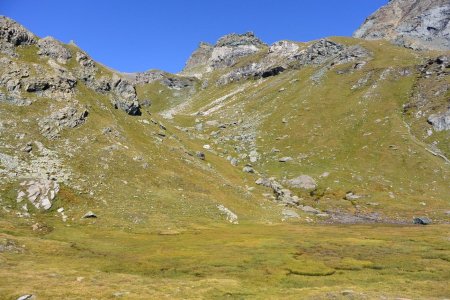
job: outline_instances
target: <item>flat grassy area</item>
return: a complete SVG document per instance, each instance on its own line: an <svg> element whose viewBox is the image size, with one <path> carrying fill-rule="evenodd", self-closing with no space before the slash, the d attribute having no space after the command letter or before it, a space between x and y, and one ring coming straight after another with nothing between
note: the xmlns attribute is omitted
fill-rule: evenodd
<svg viewBox="0 0 450 300"><path fill-rule="evenodd" d="M27 228L3 222L0 231L0 241L8 240L24 249L23 253L0 252L0 293L2 299L15 299L22 294L33 293L40 299L108 299L120 296L124 299L147 299L154 298L179 299L223 299L274 299L278 298L297 299L339 299L343 298L362 299L385 298L441 299L450 296L450 238L448 225L416 226L355 225L349 226L306 225L296 224L263 225L251 224L197 226L193 225L186 229L155 231L149 228L137 227L131 230L107 229L97 225L97 221L86 220L85 224L74 224L69 227L60 225L46 235L35 235Z"/></svg>

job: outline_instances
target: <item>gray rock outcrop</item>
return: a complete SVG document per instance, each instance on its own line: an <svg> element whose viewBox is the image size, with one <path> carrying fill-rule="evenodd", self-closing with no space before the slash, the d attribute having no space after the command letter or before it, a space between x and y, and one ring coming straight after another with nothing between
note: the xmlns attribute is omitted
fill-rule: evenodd
<svg viewBox="0 0 450 300"><path fill-rule="evenodd" d="M428 119L428 121L433 127L435 131L439 131L450 130L450 107L446 112L439 114L435 114L431 115Z"/></svg>
<svg viewBox="0 0 450 300"><path fill-rule="evenodd" d="M71 53L68 49L63 46L61 42L58 41L52 37L46 37L42 39L41 39L36 43L39 48L38 54L42 56L46 56L55 59L59 62L64 63L72 57Z"/></svg>
<svg viewBox="0 0 450 300"><path fill-rule="evenodd" d="M39 125L41 134L50 139L54 139L58 137L60 132L65 128L75 128L83 124L87 118L88 112L85 108L79 107L74 104L63 108L53 113L48 117L44 118L39 121Z"/></svg>
<svg viewBox="0 0 450 300"><path fill-rule="evenodd" d="M255 53L268 46L264 43L251 32L248 32L243 34L229 34L220 38L214 46L206 43L201 43L198 49L192 54L185 67L182 74L201 78L203 74L218 69L229 67L236 63L241 58Z"/></svg>
<svg viewBox="0 0 450 300"><path fill-rule="evenodd" d="M111 86L114 93L111 100L112 103L116 109L120 109L124 111L130 115L140 115L141 113L140 109L140 105L138 101L136 91L134 86L128 81L114 74L112 79Z"/></svg>
<svg viewBox="0 0 450 300"><path fill-rule="evenodd" d="M0 52L12 56L18 56L15 52L14 47L22 45L31 45L36 43L37 38L29 31L24 27L13 20L5 16L0 16Z"/></svg>
<svg viewBox="0 0 450 300"><path fill-rule="evenodd" d="M257 185L261 185L270 188L273 192L275 196L276 200L287 205L298 205L299 203L299 199L297 196L293 195L291 191L290 190L283 187L280 183L275 180L275 178L260 178L255 182Z"/></svg>
<svg viewBox="0 0 450 300"><path fill-rule="evenodd" d="M214 46L208 43L201 42L198 47L191 55L187 61L183 70L184 74L197 77L201 77L201 66L205 64L211 56L214 48Z"/></svg>
<svg viewBox="0 0 450 300"><path fill-rule="evenodd" d="M368 17L359 29L352 35L357 38L361 38L370 40L385 39L399 45L418 50L428 49L433 50L450 50L450 2L447 0L392 0L387 4Z"/></svg>

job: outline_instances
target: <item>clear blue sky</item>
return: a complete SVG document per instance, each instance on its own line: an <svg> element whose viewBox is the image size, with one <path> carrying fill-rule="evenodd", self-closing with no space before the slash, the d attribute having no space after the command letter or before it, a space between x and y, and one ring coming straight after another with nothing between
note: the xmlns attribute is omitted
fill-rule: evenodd
<svg viewBox="0 0 450 300"><path fill-rule="evenodd" d="M219 37L232 32L240 33L252 31L265 42L269 44L279 40L286 39L297 41L307 41L329 36L349 36L374 11L389 1L385 0L193 0L129 0L125 1L111 0L0 0L0 13L16 20L40 37L50 35L66 43L72 40L99 62L123 72L143 71L154 68L174 72L180 71L192 51L196 49L200 41L214 43Z"/></svg>

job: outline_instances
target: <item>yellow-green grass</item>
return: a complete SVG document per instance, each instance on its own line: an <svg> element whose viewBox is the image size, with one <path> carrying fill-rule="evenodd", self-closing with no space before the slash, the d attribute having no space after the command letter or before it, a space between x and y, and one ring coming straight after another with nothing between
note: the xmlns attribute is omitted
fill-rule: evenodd
<svg viewBox="0 0 450 300"><path fill-rule="evenodd" d="M385 298L441 299L449 295L450 261L449 226L445 225L424 227L416 226L321 226L292 224L270 225L257 224L192 226L177 230L162 232L150 227L137 226L127 230L104 228L98 225L103 220L99 219L94 221L86 220L79 224L68 227L59 225L49 234L33 234L30 229L22 224L13 224L3 221L0 232L0 240L8 239L25 248L24 253L0 253L0 294L3 299L16 299L20 294L32 293L43 299L63 298L68 299L112 299L114 293L123 292L125 300L162 297L171 299L190 298L274 299L278 298L299 299L323 299L331 296L342 297L342 291L351 290L355 298Z"/></svg>

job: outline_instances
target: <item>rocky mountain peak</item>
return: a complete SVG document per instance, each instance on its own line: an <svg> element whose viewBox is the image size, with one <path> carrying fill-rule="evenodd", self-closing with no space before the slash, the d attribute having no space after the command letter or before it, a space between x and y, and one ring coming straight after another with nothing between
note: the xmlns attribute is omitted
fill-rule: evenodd
<svg viewBox="0 0 450 300"><path fill-rule="evenodd" d="M382 39L386 39L398 45L418 50L450 50L450 2L447 0L392 0L387 4L368 17L361 27L354 33L353 37L371 40Z"/></svg>
<svg viewBox="0 0 450 300"><path fill-rule="evenodd" d="M252 45L258 47L268 46L258 38L255 36L253 32L246 32L248 33L240 34L233 33L224 36L219 39L216 44L215 47L222 47L227 46L229 47L248 46Z"/></svg>

